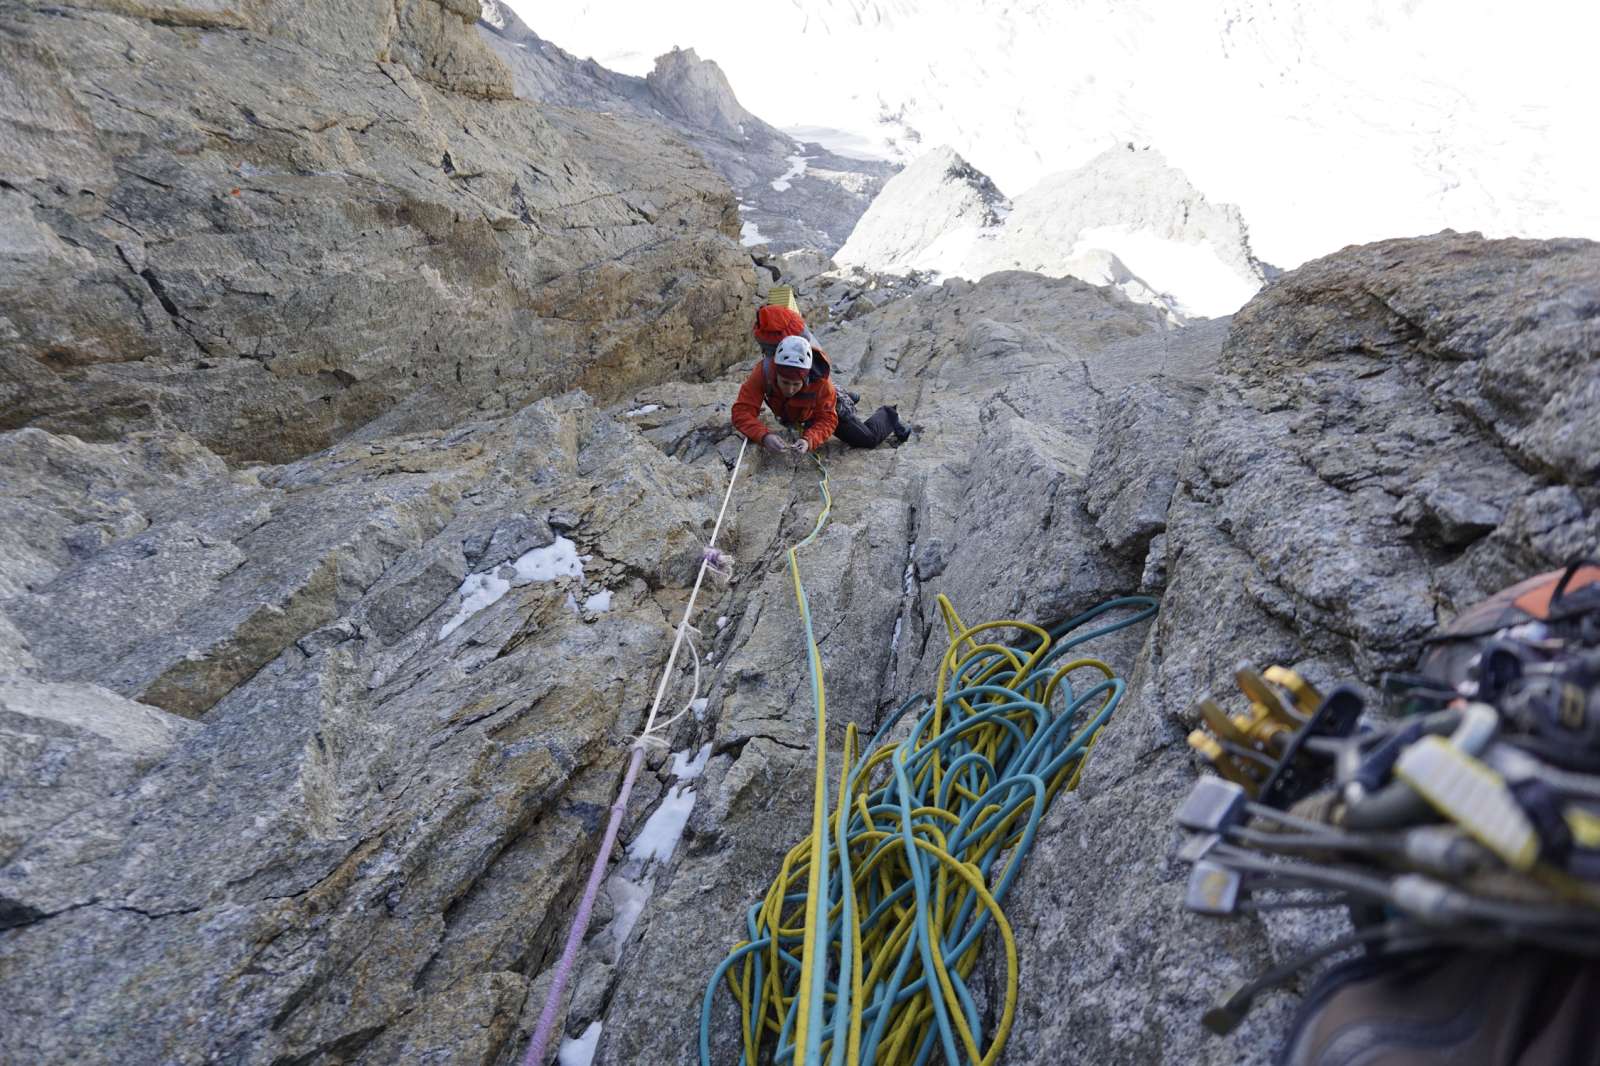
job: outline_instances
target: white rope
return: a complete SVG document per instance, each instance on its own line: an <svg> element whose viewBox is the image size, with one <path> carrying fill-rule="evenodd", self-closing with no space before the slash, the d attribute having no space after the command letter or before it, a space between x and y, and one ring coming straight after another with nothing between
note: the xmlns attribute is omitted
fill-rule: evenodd
<svg viewBox="0 0 1600 1066"><path fill-rule="evenodd" d="M536 1027L523 1060L523 1066L542 1066L555 1029L555 1020L566 984L575 966L578 953L592 916L593 909L633 786L649 748L656 745L664 751L668 746L663 738L651 735L657 727L655 722L678 652L690 628L689 623L732 493L748 442L746 437L742 443L708 547L703 555L701 565L644 728L633 741L631 754L616 801L612 805L608 823L571 925ZM698 688L699 662L691 641L691 653L696 655L696 692Z"/></svg>
<svg viewBox="0 0 1600 1066"><path fill-rule="evenodd" d="M663 732L693 710L694 704L699 697L701 670L697 647L692 635L685 639L694 665L692 680L691 693L683 708L671 718L656 725L653 732ZM690 632L696 634L700 633L696 627L689 626Z"/></svg>
<svg viewBox="0 0 1600 1066"><path fill-rule="evenodd" d="M702 555L702 560L665 667L662 673L651 708L636 746L642 746L643 738L649 735L657 728L655 724L676 659L690 627L689 621L706 574L711 565L712 554L726 513L749 440L742 437L740 450L708 544ZM699 658L695 653L695 688L698 693L699 675ZM664 728L682 717L681 712L659 728Z"/></svg>
<svg viewBox="0 0 1600 1066"><path fill-rule="evenodd" d="M611 818L606 823L605 833L578 905L578 911L566 933L566 945L555 965L555 974L544 997L544 1005L522 1061L523 1066L541 1066L555 1031L555 1017L562 1006L562 994L578 960L578 953L594 912L595 896L600 895L600 885L627 808L627 799L634 789L634 781L645 760L645 753L651 746L667 751L666 739L650 734L675 722L681 714L657 727L656 719L678 652L690 630L690 617L707 569L714 558L712 554L733 494L733 483L739 480L739 469L750 441L747 436L739 447L739 458L733 460L733 477L728 478L728 490L722 500L722 511L717 511L717 523L710 533L710 544L701 556L701 565L681 621L656 692L645 727L636 736L616 800L611 806ZM699 692L699 656L690 639L690 652L694 657L694 691Z"/></svg>

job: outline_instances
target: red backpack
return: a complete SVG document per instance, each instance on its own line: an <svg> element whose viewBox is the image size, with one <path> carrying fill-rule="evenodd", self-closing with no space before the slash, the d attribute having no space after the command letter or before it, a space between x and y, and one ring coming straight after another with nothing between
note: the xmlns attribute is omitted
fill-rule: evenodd
<svg viewBox="0 0 1600 1066"><path fill-rule="evenodd" d="M761 306L757 312L752 332L756 341L765 348L775 346L788 336L795 335L807 335L806 325L802 315L786 306Z"/></svg>

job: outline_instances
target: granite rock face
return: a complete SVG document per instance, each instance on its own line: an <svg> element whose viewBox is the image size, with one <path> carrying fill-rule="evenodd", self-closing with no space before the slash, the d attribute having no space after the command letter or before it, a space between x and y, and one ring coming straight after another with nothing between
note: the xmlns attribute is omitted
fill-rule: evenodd
<svg viewBox="0 0 1600 1066"><path fill-rule="evenodd" d="M131 707L167 727L159 758L127 741L50 740L76 746L43 814L22 803L0 875L0 981L32 1054L92 1061L107 1053L155 1061L510 1061L518 1052L590 855L632 731L638 729L735 454L726 409L739 371L713 383L663 382L604 412L579 392L441 432L359 435L295 464L230 469L191 438L151 431L119 444L87 443L32 428L5 434L9 538L31 528L32 556L3 602L28 698ZM1085 381L1104 392L1157 373L1202 380L1221 331L1170 334L1147 314L1091 287L1015 274L890 304L829 339L841 373L871 401L897 402L927 428L901 450L828 454L838 500L833 524L804 563L826 649L840 719L868 727L940 651L929 635L932 588L950 592L967 612L1059 616L1137 581L1138 564L1102 557L1078 497L1099 401ZM630 1048L625 1025L600 1054L673 1058L692 1027L677 1001L694 997L725 942L724 920L771 870L806 802L802 790L774 785L806 777L809 724L779 548L810 522L816 484L804 468L749 455L722 543L737 559L734 584L710 587L698 617L702 706L668 734L683 759L661 760L639 786L627 839L667 789L696 794L684 845L639 865L635 885L654 890L637 925L626 914L627 884L608 895L574 1000L574 1028L603 1011L672 1010L645 1048ZM37 750L42 727L13 711L1 721L9 750ZM565 540L583 575L540 577ZM964 326L970 318L1014 342L1007 358ZM156 1020L176 1015L221 1019L184 1036ZM1020 502L1004 513L986 504L1001 487ZM675 708L693 684L687 668L672 690ZM704 776L692 780L681 766L699 750ZM22 979L42 966L55 975L46 986ZM1043 303L1059 309L1042 322L1025 309ZM1042 387L1018 390L1019 365ZM49 1021L70 1006L71 1028Z"/></svg>
<svg viewBox="0 0 1600 1066"><path fill-rule="evenodd" d="M1172 810L1198 772L1184 740L1199 696L1229 693L1236 663L1288 663L1319 682L1375 683L1379 670L1413 661L1428 628L1505 583L1599 547L1600 500L1576 472L1555 477L1519 450L1521 440L1561 439L1559 417L1515 416L1527 406L1470 404L1465 386L1524 350L1567 370L1568 397L1600 375L1586 302L1600 255L1592 243L1494 241L1450 234L1352 249L1285 276L1234 319L1165 332L1155 314L1096 289L1016 274L944 285L844 322L821 339L865 404L894 400L927 431L891 455L844 454L831 463L836 523L811 576L835 714L868 727L910 693L927 686L941 645L932 595L946 592L968 618L1022 615L1052 622L1116 592L1165 587L1162 616L1145 633L1119 634L1099 650L1130 677L1130 696L1098 747L1080 792L1057 805L1008 909L1022 946L1023 1000L1006 1062L1271 1062L1296 997L1267 995L1234 1038L1211 1038L1197 1018L1229 986L1329 935L1327 922L1210 923L1183 912ZM656 878L656 893L615 973L598 1061L692 1061L697 991L804 821L807 708L792 627L770 617L787 592L770 548L761 590L737 621L713 705L712 755L680 859ZM708 445L680 414L692 395L669 387L635 396L662 406L640 418L652 440L681 456ZM1465 356L1450 342L1493 276L1506 311L1475 353ZM809 481L801 472L797 509L770 539L743 503L740 519L776 546L805 530ZM1390 301L1404 300L1424 327L1408 330ZM1420 496L1453 519L1418 521ZM726 1027L714 1061L732 1058Z"/></svg>
<svg viewBox="0 0 1600 1066"><path fill-rule="evenodd" d="M1194 384L1157 378L1125 390L1110 398L1099 413L1100 425L1090 466L1104 475L1093 479L1087 488L1085 503L1109 549L1127 557L1146 558L1154 538L1163 532L1182 457L1191 438L1194 420L1205 389Z"/></svg>
<svg viewBox="0 0 1600 1066"><path fill-rule="evenodd" d="M561 933L564 910L642 711L671 632L665 626L727 475L717 463L698 470L670 459L576 392L500 420L466 423L448 432L349 443L293 465L219 474L186 497L207 507L207 521L159 506L178 478L126 490L126 511L149 520L146 529L31 574L29 590L3 603L33 661L0 687L5 760L30 780L25 796L7 781L0 979L12 993L4 1056L203 1062L356 1056L371 1043L375 1061L461 1016L503 1029L481 1061L501 1052L528 984ZM80 513L125 464L124 451L21 430L0 438L69 448L84 473ZM190 1015L220 1018L203 1032L176 1030L162 1019ZM564 512L574 526L557 542L543 517ZM75 1024L57 1031L46 1020L74 1004ZM17 479L26 500L47 511L46 494ZM46 984L26 980L43 963L57 975ZM571 566L539 565L565 546Z"/></svg>
<svg viewBox="0 0 1600 1066"><path fill-rule="evenodd" d="M1507 584L1600 549L1600 498L1590 477L1600 438L1556 466L1540 450L1565 445L1586 416L1569 405L1600 382L1599 306L1600 247L1590 242L1485 241L1474 235L1442 235L1348 249L1287 274L1235 315L1215 378L1193 416L1193 437L1181 460L1163 535L1168 588L1134 674L1130 702L1098 746L1080 789L1047 823L1011 913L1024 953L1019 1027L1009 1061L1269 1063L1296 998L1280 993L1263 999L1240 1030L1225 1041L1204 1035L1197 1017L1236 984L1308 946L1306 922L1208 922L1180 910L1186 867L1173 861L1172 809L1196 775L1184 741L1194 703L1206 692L1238 698L1229 676L1238 662L1290 665L1315 681L1374 684L1381 669L1412 665L1429 628ZM1490 383L1520 380L1514 392Z"/></svg>
<svg viewBox="0 0 1600 1066"><path fill-rule="evenodd" d="M695 156L643 123L502 99L455 0L447 5L187 3L0 8L4 133L0 512L0 1060L251 1064L508 1063L518 1061L739 451L727 408L750 357L749 308L766 279L732 241L732 199ZM1230 1040L1207 1037L1196 1019L1223 986L1293 952L1312 931L1294 922L1209 924L1184 914L1171 811L1198 771L1183 741L1190 707L1245 659L1363 683L1413 658L1428 628L1509 581L1600 547L1593 393L1600 381L1600 245L1442 235L1348 249L1277 279L1234 318L1170 330L1160 312L1081 282L1012 272L932 287L823 274L821 258L782 257L842 384L921 428L898 450L827 449L834 517L802 559L829 685L834 757L846 722L869 728L930 680L944 644L934 598L947 594L965 617L1058 621L1114 595L1164 587L1161 616L1093 647L1131 686L1076 792L1054 808L1007 907L1020 944L1023 994L1006 1062L1269 1062L1293 995L1270 995ZM597 1062L692 1062L703 985L806 820L813 719L782 549L810 528L819 498L810 464L747 453L719 544L735 557L732 581L708 583L665 709L678 717L640 780L565 1019L569 1035L603 1019Z"/></svg>
<svg viewBox="0 0 1600 1066"><path fill-rule="evenodd" d="M738 330L751 314L749 260L723 236L739 232L733 199L702 160L653 126L574 111L553 118L510 95L510 75L472 29L478 8L461 2L367 0L349 5L163 4L9 5L0 11L0 97L7 99L0 195L0 429L29 425L101 441L150 427L185 431L227 459L281 462L315 450L383 414L435 429L473 412L511 411L538 397L581 386L604 398L655 378L664 365L686 376L713 374L739 353Z"/></svg>
<svg viewBox="0 0 1600 1066"><path fill-rule="evenodd" d="M895 451L832 451L827 457L834 504L829 529L800 559L827 669L834 766L845 722L870 732L911 693L929 687L945 645L935 600L943 592L969 621L1009 616L1055 622L1138 586L1143 562L1105 551L1085 502L1103 398L1157 379L1190 384L1207 380L1224 336L1223 323L1172 333L1157 313L1075 280L1002 273L977 284L952 282L885 305L821 335L840 381L862 395L862 412L887 401L923 430ZM747 599L716 648L721 670L707 714L716 724L694 738L712 745L680 860L656 879L655 896L633 935L606 1012L598 1063L693 1062L698 1020L695 1007L709 973L738 936L745 907L763 891L806 818L812 761L810 707L781 547L806 532L818 506L815 479L804 465L761 460L739 502L741 536L764 548L736 585ZM677 388L636 395L664 406L640 419L652 439L676 454L694 454L697 425L717 415L708 403L684 412L692 397ZM1125 631L1096 651L1131 669L1141 634ZM726 1038L737 1029L722 1015L714 1062L738 1055ZM567 1027L575 1035L587 1019L579 1015Z"/></svg>
<svg viewBox="0 0 1600 1066"><path fill-rule="evenodd" d="M731 139L744 137L744 126L760 121L739 104L725 75L714 61L700 59L693 49L674 49L658 58L654 68L645 81L655 97L667 104L670 111L688 123Z"/></svg>
<svg viewBox="0 0 1600 1066"><path fill-rule="evenodd" d="M0 768L0 864L6 861L24 843L108 792L120 791L156 763L192 726L183 718L125 699L95 685L41 682L7 672L0 677ZM0 905L0 926L9 925L4 905Z"/></svg>

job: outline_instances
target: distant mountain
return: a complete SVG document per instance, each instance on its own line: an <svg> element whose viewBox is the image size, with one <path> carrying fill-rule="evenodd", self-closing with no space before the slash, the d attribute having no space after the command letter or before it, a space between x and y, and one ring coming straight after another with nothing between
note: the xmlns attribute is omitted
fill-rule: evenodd
<svg viewBox="0 0 1600 1066"><path fill-rule="evenodd" d="M1244 219L1234 205L1213 204L1155 151L1129 146L1108 150L1083 167L1049 177L1013 200L1006 199L992 181L946 146L928 153L890 181L835 258L840 265L887 272L926 271L975 280L995 271L1019 269L1116 286L1132 299L1162 307L1173 321L1230 314L1254 294L1273 272L1252 254Z"/></svg>
<svg viewBox="0 0 1600 1066"><path fill-rule="evenodd" d="M540 30L567 47L616 65L680 42L719 62L750 107L782 129L804 124L850 131L855 141L910 158L936 145L949 144L1013 195L1122 143L1152 144L1209 196L1238 205L1250 222L1256 253L1284 269L1352 243L1449 229L1531 237L1600 236L1600 172L1592 133L1600 73L1591 53L1600 32L1600 4L1539 0L1513 7L1491 3L1283 0L1116 0L931 2L927 0L795 0L731 18L729 4L649 5L633 0L569 0L540 14ZM768 52L750 47L754 19L764 40L788 41L809 75L802 93L786 78L773 78Z"/></svg>
<svg viewBox="0 0 1600 1066"><path fill-rule="evenodd" d="M701 152L738 194L745 245L767 244L774 252L810 247L830 254L843 243L885 179L899 168L893 162L849 158L784 133L744 109L719 64L700 58L693 49L674 49L657 57L654 68L644 78L615 72L590 59L579 59L534 33L502 0L482 0L478 28L489 45L510 66L518 96L543 103L586 110L629 113L668 127Z"/></svg>
<svg viewBox="0 0 1600 1066"><path fill-rule="evenodd" d="M888 182L834 258L839 265L892 273L922 270L961 275L960 266L974 243L997 229L1012 206L989 178L975 169L950 148L943 145L924 154Z"/></svg>
<svg viewBox="0 0 1600 1066"><path fill-rule="evenodd" d="M999 270L1020 269L1115 286L1136 301L1161 307L1172 322L1231 313L1261 286L1270 270L1256 260L1239 209L1212 202L1156 151L1119 144L1073 170L1048 176L1013 199L951 147L935 148L890 179L893 164L834 155L814 142L800 142L745 109L721 66L684 47L659 55L646 77L620 73L569 53L536 34L501 0L481 0L480 32L511 69L519 95L548 104L629 114L670 128L704 154L738 194L744 244L767 244L776 252L810 247L833 255L838 264L889 273L927 272L975 279Z"/></svg>

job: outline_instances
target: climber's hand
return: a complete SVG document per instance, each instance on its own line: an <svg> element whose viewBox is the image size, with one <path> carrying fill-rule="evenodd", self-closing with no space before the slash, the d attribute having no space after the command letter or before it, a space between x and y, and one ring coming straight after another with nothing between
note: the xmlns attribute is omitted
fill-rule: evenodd
<svg viewBox="0 0 1600 1066"><path fill-rule="evenodd" d="M801 438L792 445L794 452L798 455L805 455L810 449L810 444L805 438Z"/></svg>
<svg viewBox="0 0 1600 1066"><path fill-rule="evenodd" d="M776 433L770 433L763 438L762 445L766 450L774 454L783 454L789 451L788 445L782 440L780 435Z"/></svg>

